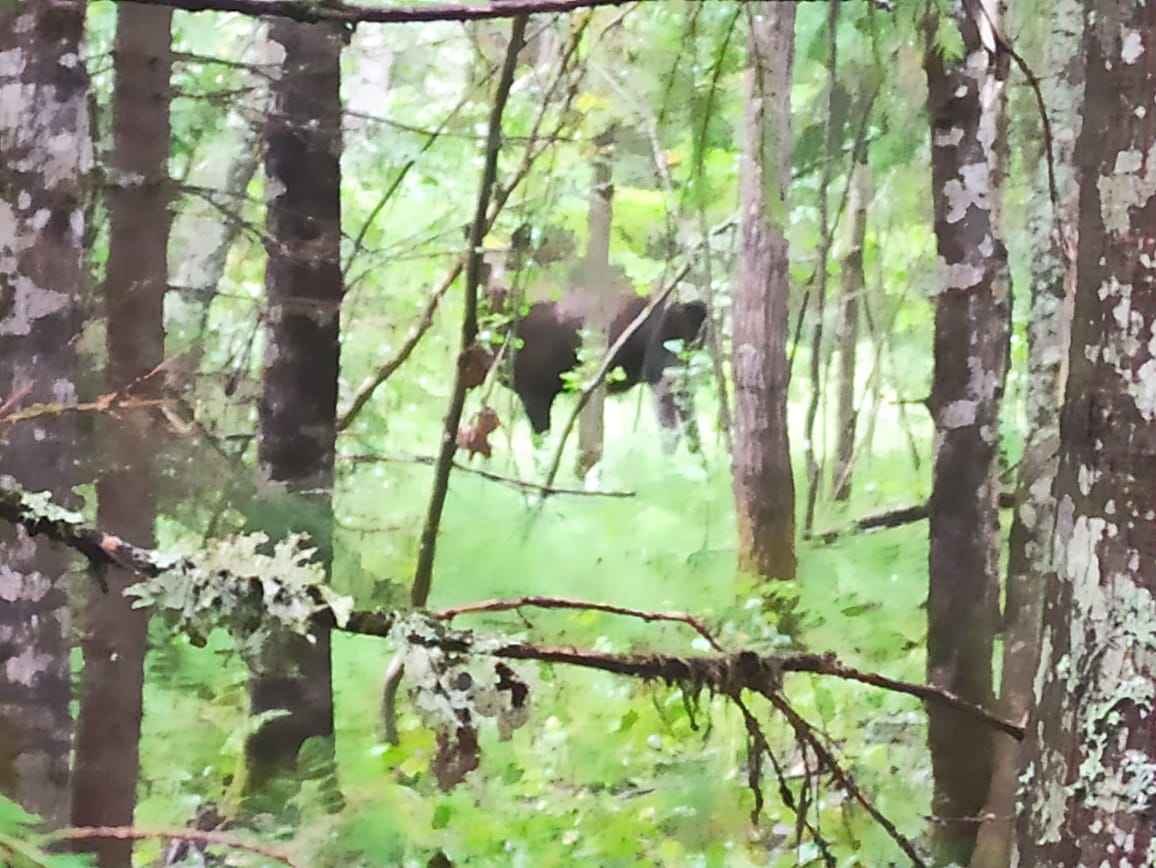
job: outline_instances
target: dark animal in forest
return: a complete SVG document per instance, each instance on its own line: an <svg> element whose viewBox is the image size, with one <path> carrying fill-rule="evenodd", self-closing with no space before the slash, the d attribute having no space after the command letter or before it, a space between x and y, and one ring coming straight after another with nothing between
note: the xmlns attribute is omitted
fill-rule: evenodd
<svg viewBox="0 0 1156 868"><path fill-rule="evenodd" d="M702 301L660 303L616 353L607 382L607 391L612 394L623 393L642 381L652 386L656 397L659 422L668 431L677 432L681 421L693 441L695 434L689 389L683 387L684 378L670 372L683 364L668 343L679 340L687 347L699 345L708 311ZM552 402L566 388L565 375L578 366L585 318L573 305L564 300L536 302L513 325L512 377L508 367L503 379L520 398L536 435L550 430ZM634 319L645 309L651 300L631 293L620 298L609 327L608 346L613 345Z"/></svg>

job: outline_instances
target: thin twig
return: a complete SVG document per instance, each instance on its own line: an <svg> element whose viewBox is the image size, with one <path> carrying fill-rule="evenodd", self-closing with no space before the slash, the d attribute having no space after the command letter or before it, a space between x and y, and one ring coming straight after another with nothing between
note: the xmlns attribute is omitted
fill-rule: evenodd
<svg viewBox="0 0 1156 868"><path fill-rule="evenodd" d="M573 599L543 596L527 596L519 598L487 600L441 610L430 614L436 619L450 621L461 615L515 610L527 607L589 611L596 611L639 619L649 622L662 621L683 623L695 630L712 648L720 653L726 653L723 647L698 617L682 612L658 612Z"/></svg>
<svg viewBox="0 0 1156 868"><path fill-rule="evenodd" d="M762 691L774 708L782 714L794 730L798 739L810 747L841 788L854 798L888 834L917 868L926 868L927 864L920 855L912 843L867 797L815 733L813 728L793 707L778 690Z"/></svg>
<svg viewBox="0 0 1156 868"><path fill-rule="evenodd" d="M453 466L455 470L476 476L521 490L535 492L545 497L557 495L594 497L627 498L635 497L637 492L625 490L593 490L544 486L539 483L498 474L479 468L472 467L455 461ZM424 465L434 465L437 460L435 456L391 456L364 454L351 456L346 459L353 463L370 463L381 462L412 463Z"/></svg>
<svg viewBox="0 0 1156 868"><path fill-rule="evenodd" d="M167 398L153 399L123 398L114 392L100 397L97 401L71 405L37 403L18 410L11 410L6 413L0 413L0 425L9 425L47 416L58 416L70 414L99 412L104 413L125 410L170 407L178 402Z"/></svg>
<svg viewBox="0 0 1156 868"><path fill-rule="evenodd" d="M838 864L830 849L830 844L806 817L808 802L807 795L809 783L805 778L802 790L803 796L797 801L787 782L787 776L774 754L756 718L739 697L732 697L742 714L748 734L759 751L760 763L752 763L748 778L748 785L753 786L749 780L756 774L761 773L761 755L765 753L770 762L778 783L780 801L796 815L796 847L801 843L801 831L806 830L818 847L826 865L832 868ZM751 819L753 824L757 822L762 800L761 793L756 793L756 809L752 811Z"/></svg>
<svg viewBox="0 0 1156 868"><path fill-rule="evenodd" d="M884 676L847 667L832 654L805 654L783 658L782 671L808 672L856 681L895 692L907 694L924 700L948 706L1020 741L1025 738L1025 726L1001 718L943 688L900 681Z"/></svg>

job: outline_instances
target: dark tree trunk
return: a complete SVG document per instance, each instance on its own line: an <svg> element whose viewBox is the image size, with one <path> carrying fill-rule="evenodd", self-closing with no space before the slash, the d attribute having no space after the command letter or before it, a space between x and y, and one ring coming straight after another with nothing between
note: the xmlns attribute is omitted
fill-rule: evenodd
<svg viewBox="0 0 1156 868"><path fill-rule="evenodd" d="M77 339L80 333L84 226L84 175L91 161L86 98L88 79L81 57L86 5L78 0L33 0L0 5L0 179L0 405L13 412L38 404L68 406L77 403ZM0 791L41 817L49 828L65 825L69 818L70 682L67 572L72 560L67 552L47 541L30 539L20 528L0 528L0 767ZM78 430L72 413L49 412L5 427L0 470L31 491L49 491L56 502L74 506Z"/></svg>
<svg viewBox="0 0 1156 868"><path fill-rule="evenodd" d="M1080 102L1084 74L1081 41L1083 24L1080 0L1057 0L1043 22L1046 56L1032 67L1040 77L1050 120L1063 235L1049 193L1044 155L1039 152L1028 222L1031 244L1031 307L1028 334L1027 426L1010 531L1005 610L1004 649L999 711L1002 719L1025 720L1033 709L1033 683L1039 660L1039 634L1045 584L1053 568L1052 541L1055 524L1054 482L1059 458L1059 416L1067 342L1068 303L1075 289L1075 264L1068 262L1064 247L1074 244L1077 195L1073 149L1081 123ZM1016 786L1023 771L1028 746L1000 733L995 740L992 780L972 862L975 868L1002 868L1011 864L1015 836ZM1030 105L1032 128L1037 129L1036 106Z"/></svg>
<svg viewBox="0 0 1156 868"><path fill-rule="evenodd" d="M114 148L111 160L117 178L141 179L114 184L108 192L110 235L106 282L108 374L106 388L135 397L156 397L159 377L147 377L164 358L163 302L167 283L167 246L170 222L170 192L167 174L169 147L170 8L125 4L118 7L114 61L113 126ZM72 823L81 826L131 826L136 802L144 668L148 618L146 609L134 609L122 591L137 578L126 570L106 569L107 594L89 584L81 634L84 662L80 684L73 782ZM106 468L97 485L99 527L140 545L154 546L153 522L156 511L149 455L157 437L149 411L129 409L103 419L102 449ZM104 868L131 865L132 841L108 838L84 843Z"/></svg>
<svg viewBox="0 0 1156 868"><path fill-rule="evenodd" d="M267 123L268 257L266 280L265 350L258 456L263 475L282 489L282 497L263 505L264 516L256 523L278 538L292 531L307 531L317 549L316 559L328 567L332 558L332 488L334 475L335 425L340 354L339 325L343 287L340 263L340 180L341 120L340 87L341 28L329 24L301 25L279 20L270 27L270 39L285 51L280 76L274 83L273 104ZM262 653L262 671L254 674L249 688L253 714L280 709L289 713L266 722L250 737L246 746L246 789L253 794L277 775L295 770L299 751L307 739L319 738L328 757L332 757L333 715L329 632L318 629L311 641L295 635L274 635Z"/></svg>
<svg viewBox="0 0 1156 868"><path fill-rule="evenodd" d="M999 409L1007 367L1010 279L996 212L1001 194L997 148L1002 77L994 56L987 51L989 21L980 10L978 24L962 7L955 21L963 37L964 57L947 61L939 49L934 27L929 28L925 65L928 83L932 147L932 190L940 276L935 312L933 385L928 404L936 429L932 495L929 508L928 682L975 704L992 705L992 650L998 602L998 560L997 463L999 448ZM993 734L989 728L947 707L928 705L929 739L934 779L933 835L940 862L968 862L990 781Z"/></svg>
<svg viewBox="0 0 1156 868"><path fill-rule="evenodd" d="M1156 147L1156 133L1150 109L1156 85L1156 9L1150 5L1084 3L1086 90L1076 163L1080 171L1077 286L1071 331L1070 370L1060 424L1060 462L1055 487L1054 551L1056 576L1047 589L1037 684L1038 704L1032 722L1025 814L1017 832L1020 865L1152 865L1156 856L1153 777L1156 767L1156 717L1152 712L1156 643L1153 598L1156 593L1156 485L1156 345L1151 338L1156 310L1153 276L1156 260L1156 168L1149 156Z"/></svg>
<svg viewBox="0 0 1156 868"><path fill-rule="evenodd" d="M787 428L788 370L786 350L789 312L788 245L785 235L790 157L790 93L796 8L795 2L760 2L747 4L749 65L744 124L744 152L740 182L742 245L734 305L733 363L736 399L736 434L733 469L740 567L768 579L792 579L796 573L794 487Z"/></svg>
<svg viewBox="0 0 1156 868"><path fill-rule="evenodd" d="M590 195L587 252L578 277L579 290L583 295L586 306L585 329L588 333L585 352L598 362L608 343L609 327L620 297L610 272L609 249L612 220L612 174L613 134L608 132L598 139L599 145L593 163L593 182ZM603 454L605 385L599 384L579 413L579 453L577 471L581 478L601 460Z"/></svg>
<svg viewBox="0 0 1156 868"><path fill-rule="evenodd" d="M843 261L836 335L839 351L838 376L836 459L832 482L832 498L837 501L847 501L851 495L857 424L857 411L855 405L856 366L859 336L859 302L865 286L863 259L868 205L871 194L871 178L864 141L856 147L848 200L849 236L848 249Z"/></svg>

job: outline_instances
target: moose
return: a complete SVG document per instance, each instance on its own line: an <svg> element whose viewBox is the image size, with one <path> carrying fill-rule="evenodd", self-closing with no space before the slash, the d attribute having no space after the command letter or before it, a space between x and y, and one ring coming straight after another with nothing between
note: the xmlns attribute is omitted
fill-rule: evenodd
<svg viewBox="0 0 1156 868"><path fill-rule="evenodd" d="M663 301L656 305L647 319L629 336L613 357L606 389L611 394L623 393L642 381L654 390L660 426L674 435L663 442L669 452L675 446L680 425L686 429L693 449L697 447L689 390L681 385L682 380L668 371L683 364L669 343L680 340L686 347L700 344L708 312L703 301L678 302ZM521 399L535 435L542 435L551 428L551 411L555 398L566 388L565 375L577 367L587 316L573 299L538 301L512 323L513 349L512 365L504 368L503 379ZM608 331L608 346L612 346L636 317L646 309L651 300L632 292L618 294Z"/></svg>

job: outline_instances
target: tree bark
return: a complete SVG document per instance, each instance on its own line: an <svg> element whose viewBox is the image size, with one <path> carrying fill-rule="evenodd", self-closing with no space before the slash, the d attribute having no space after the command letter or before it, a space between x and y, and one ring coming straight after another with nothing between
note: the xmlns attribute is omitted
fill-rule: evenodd
<svg viewBox="0 0 1156 868"><path fill-rule="evenodd" d="M1005 611L1004 657L1000 689L999 717L1008 720L1024 720L1034 706L1033 683L1039 660L1039 634L1045 584L1053 568L1052 537L1055 525L1054 482L1059 459L1059 413L1063 390L1063 361L1068 351L1067 324L1070 313L1067 302L1075 293L1075 269L1065 249L1074 250L1077 193L1073 152L1082 119L1080 102L1084 74L1081 40L1083 26L1080 0L1057 0L1041 26L1046 27L1044 59L1033 67L1041 81L1042 95L1048 110L1059 202L1051 201L1045 155L1040 149L1034 171L1033 197L1029 199L1028 229L1031 240L1031 305L1028 333L1027 427L1009 541ZM971 864L977 868L1011 865L1015 838L1016 790L1028 751L1025 744L997 734L994 747L992 780Z"/></svg>
<svg viewBox="0 0 1156 868"><path fill-rule="evenodd" d="M857 411L855 405L856 366L859 336L859 301L865 287L863 261L868 205L871 195L871 175L864 141L857 145L854 157L848 200L848 248L843 260L836 337L839 350L837 408L836 458L832 482L832 496L835 501L847 501L851 495L857 423Z"/></svg>
<svg viewBox="0 0 1156 868"><path fill-rule="evenodd" d="M1080 171L1077 282L1069 359L1070 370L1060 424L1060 463L1055 485L1056 517L1054 525L1055 579L1048 584L1036 686L1039 704L1032 720L1026 810L1017 832L1020 864L1075 865L1151 865L1156 859L1153 777L1156 772L1156 717L1152 713L1156 642L1153 596L1156 591L1156 526L1151 519L1156 512L1156 346L1152 341L1156 302L1152 287L1156 247L1156 167L1148 156L1156 147L1156 131L1148 110L1156 83L1156 9L1149 5L1084 3L1086 88L1076 163Z"/></svg>
<svg viewBox="0 0 1156 868"><path fill-rule="evenodd" d="M318 562L331 567L333 526L332 501L340 347L339 332L343 285L340 260L341 220L340 197L341 116L340 89L341 28L330 24L300 25L279 21L270 27L270 40L284 51L280 75L273 84L272 106L266 125L267 244L265 342L258 457L263 474L283 492L261 507L265 514L254 522L279 538L291 531L309 531ZM299 751L307 739L317 738L328 761L332 759L333 713L329 631L318 627L311 639L289 634L273 635L262 652L262 670L251 675L250 708L254 714L280 709L289 713L263 723L246 744L246 793L255 794L274 778L296 769Z"/></svg>
<svg viewBox="0 0 1156 868"><path fill-rule="evenodd" d="M734 471L739 567L768 579L792 579L796 573L794 487L786 421L789 375L786 350L789 312L788 245L785 234L790 157L790 93L796 8L795 2L760 2L747 4L749 66L745 101L744 152L740 180L742 246L734 305L733 365L736 397Z"/></svg>
<svg viewBox="0 0 1156 868"><path fill-rule="evenodd" d="M928 83L932 149L932 190L940 276L935 311L933 387L928 403L936 429L932 495L929 510L928 682L986 708L992 703L992 650L998 602L998 419L1007 366L1010 281L998 217L1000 164L997 149L1002 74L991 31L997 14L993 4L985 10L963 4L952 21L929 18L925 67ZM990 784L993 732L952 710L928 707L929 737L933 775L933 839L940 862L968 862L975 843L978 816ZM936 36L935 26L958 27L963 40L963 57L946 61Z"/></svg>
<svg viewBox="0 0 1156 868"><path fill-rule="evenodd" d="M168 176L171 51L170 42L171 9L125 3L118 7L114 59L113 128L114 150L110 161L117 178L132 179L113 184L108 194L110 228L109 255L104 289L107 313L108 391L122 390L134 397L157 397L160 377L147 377L164 359L163 303L167 284L167 247L171 215ZM135 810L148 609L135 609L122 591L138 579L131 572L111 567L104 572L107 594L89 582L81 635L84 663L80 681L73 781L72 824L79 826L131 826ZM155 501L150 454L158 435L149 411L127 409L102 420L102 454L107 462L98 483L98 523L101 528L143 546L154 546ZM131 865L132 841L112 838L86 841L79 846L94 853L103 868Z"/></svg>
<svg viewBox="0 0 1156 868"><path fill-rule="evenodd" d="M620 297L610 272L609 249L612 220L612 176L613 132L607 132L596 139L598 150L593 162L593 181L589 199L588 241L585 259L580 268L578 283L586 311L585 323L587 352L598 358L607 346L610 324ZM577 470L579 477L583 477L603 458L605 385L601 382L590 396L579 415L579 452Z"/></svg>
<svg viewBox="0 0 1156 868"><path fill-rule="evenodd" d="M86 4L80 0L32 0L0 5L0 257L0 405L10 412L39 402L64 407L77 404L77 342L82 324L84 177L91 164L86 95L88 79L81 52ZM69 814L70 687L68 585L66 575L72 560L67 552L18 529L0 529L0 759L0 790L53 828L67 824ZM48 491L57 503L74 506L78 431L73 414L63 412L5 426L0 471L31 491Z"/></svg>

